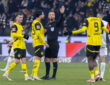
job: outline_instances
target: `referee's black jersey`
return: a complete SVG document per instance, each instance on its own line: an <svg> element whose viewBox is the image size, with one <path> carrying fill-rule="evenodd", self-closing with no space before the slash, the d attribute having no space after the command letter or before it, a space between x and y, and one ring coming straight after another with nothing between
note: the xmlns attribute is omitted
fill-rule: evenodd
<svg viewBox="0 0 110 85"><path fill-rule="evenodd" d="M53 22L48 22L46 26L47 32L47 42L51 42L58 41L58 38L59 28L62 23L63 19L63 14L60 14L59 19Z"/></svg>

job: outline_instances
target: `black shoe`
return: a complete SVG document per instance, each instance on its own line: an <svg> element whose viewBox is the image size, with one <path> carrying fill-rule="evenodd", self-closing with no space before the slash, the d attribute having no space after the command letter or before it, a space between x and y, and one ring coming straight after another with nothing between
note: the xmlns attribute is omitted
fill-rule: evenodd
<svg viewBox="0 0 110 85"><path fill-rule="evenodd" d="M103 78L99 78L101 79L99 80L104 82L105 80Z"/></svg>
<svg viewBox="0 0 110 85"><path fill-rule="evenodd" d="M51 77L51 78L48 79L50 80L56 80L56 78L55 77Z"/></svg>
<svg viewBox="0 0 110 85"><path fill-rule="evenodd" d="M49 80L49 76L44 76L40 79L45 80Z"/></svg>

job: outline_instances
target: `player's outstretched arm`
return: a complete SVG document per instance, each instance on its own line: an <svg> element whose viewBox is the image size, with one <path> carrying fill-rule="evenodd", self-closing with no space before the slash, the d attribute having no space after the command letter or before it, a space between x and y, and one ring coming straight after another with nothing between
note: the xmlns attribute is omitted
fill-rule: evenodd
<svg viewBox="0 0 110 85"><path fill-rule="evenodd" d="M88 27L84 26L80 29L75 31L72 31L72 34L79 34L84 32L88 29L86 28Z"/></svg>
<svg viewBox="0 0 110 85"><path fill-rule="evenodd" d="M106 33L110 34L110 32L104 25L102 28Z"/></svg>
<svg viewBox="0 0 110 85"><path fill-rule="evenodd" d="M65 11L65 7L63 6L61 6L60 11L60 15L58 20L57 21L57 27L59 27L61 23L62 23L64 19L63 15Z"/></svg>
<svg viewBox="0 0 110 85"><path fill-rule="evenodd" d="M65 30L64 35L67 35L78 34L85 32L87 29L86 25L85 27L84 25L81 29L74 31L66 31Z"/></svg>

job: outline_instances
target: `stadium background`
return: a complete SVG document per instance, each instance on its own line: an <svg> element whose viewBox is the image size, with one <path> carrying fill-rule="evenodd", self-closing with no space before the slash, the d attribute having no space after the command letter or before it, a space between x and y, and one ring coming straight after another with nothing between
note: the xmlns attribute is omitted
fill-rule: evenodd
<svg viewBox="0 0 110 85"><path fill-rule="evenodd" d="M69 31L80 29L84 20L84 19L86 16L86 10L91 9L95 10L94 11L94 13L95 17L97 13L101 11L105 14L104 20L108 21L110 24L110 0L0 0L0 60L6 60L6 58L4 58L8 56L8 48L6 47L7 43L3 42L4 37L5 38L8 38L10 34L9 21L14 19L14 16L20 11L24 13L24 19L22 24L24 28L24 29L29 31L29 34L31 34L31 24L33 20L33 14L35 10L41 9L43 10L45 15L45 19L42 22L45 28L45 24L47 23L47 19L49 10L54 10L56 14L56 19L57 19L59 15L58 10L62 4L66 7L64 15L65 19L60 28L59 34L60 38L59 41L60 45L60 49L61 51L59 53L60 62L71 62L72 59L72 62L86 62L85 57L85 51L86 33L75 35L77 37L71 37L70 43L65 44L65 40L69 38L63 35L63 31L67 30L71 30ZM26 41L27 51L28 52L27 57L29 58L28 60L32 61L33 51L31 38L30 41ZM110 49L109 40L107 40L108 44L108 52L110 52ZM107 59L108 63L110 61L109 57ZM108 53L108 57L109 55L110 57L110 53ZM71 49L71 52L69 52L70 50L68 49ZM81 38L76 38L79 37ZM73 52L72 54L70 53ZM82 37L82 41L81 39ZM77 43L77 47L76 45ZM63 48L63 52L62 50Z"/></svg>
<svg viewBox="0 0 110 85"><path fill-rule="evenodd" d="M0 0L0 68L4 68L6 64L6 62L2 62L1 60L5 60L1 58L7 57L7 47L5 42L3 42L4 36L5 38L9 37L10 34L9 21L13 19L13 18L17 13L17 11L21 11L24 12L24 22L22 23L25 29L29 29L30 33L31 31L31 22L33 21L33 17L32 17L34 10L41 9L45 12L45 19L44 23L43 21L44 27L47 20L47 15L49 10L55 10L56 12L57 17L56 18L57 20L58 16L57 12L59 9L60 5L64 4L66 8L65 14L65 18L64 22L60 28L61 29L59 33L60 39L61 37L64 41L60 42L61 40L59 41L61 45L63 43L65 46L65 42L63 42L69 37L64 37L63 35L63 31L68 29L69 30L73 30L80 29L83 21L86 15L85 11L90 8L94 9L94 14L96 15L98 11L103 11L103 12L106 16L103 18L106 20L110 23L110 11L109 13L110 7L110 0ZM49 80L41 81L24 81L23 72L22 74L20 67L21 67L20 63L14 70L11 74L12 76L10 77L14 80L11 82L5 80L2 76L4 72L1 72L0 70L0 85L37 85L35 84L42 85L72 85L70 84L77 85L109 85L110 83L110 75L109 77L110 71L110 64L107 64L106 69L105 76L106 82L99 82L101 81L94 83L87 83L86 80L89 79L90 76L88 76L89 74L87 66L87 63L59 63L59 67L57 76L57 80L53 81L47 81ZM72 59L73 62L86 62L85 55L85 50L83 44L84 43L85 43L86 36L85 32L84 34L77 35L72 37L71 39L71 43L67 43L67 46L70 47L72 46L80 43L82 48L79 51L78 50L76 55L69 59L66 61L70 61L70 59ZM45 67L44 63L41 63L39 71L39 76L41 77L44 75L45 71ZM27 66L29 74L30 75L31 74L33 62L27 62ZM28 49L29 50L28 46L32 46L32 43L27 43L31 41L26 41L26 45ZM110 48L109 41L107 47ZM64 62L67 60L63 60L60 62ZM83 43L81 43L81 39L83 40ZM107 59L108 63L110 59ZM107 55L110 56L110 53ZM110 49L109 51L107 52L110 52ZM78 37L79 37L81 38L77 38ZM110 57L106 57L109 58L110 58Z"/></svg>

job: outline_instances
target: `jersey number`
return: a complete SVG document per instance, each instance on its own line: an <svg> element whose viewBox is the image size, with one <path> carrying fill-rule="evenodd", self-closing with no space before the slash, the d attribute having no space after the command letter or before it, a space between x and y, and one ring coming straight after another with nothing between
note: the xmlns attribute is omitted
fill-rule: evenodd
<svg viewBox="0 0 110 85"><path fill-rule="evenodd" d="M99 31L98 23L96 21L94 24L95 29L96 28L98 29L96 30L94 31L97 32Z"/></svg>

